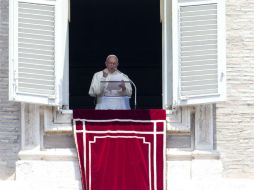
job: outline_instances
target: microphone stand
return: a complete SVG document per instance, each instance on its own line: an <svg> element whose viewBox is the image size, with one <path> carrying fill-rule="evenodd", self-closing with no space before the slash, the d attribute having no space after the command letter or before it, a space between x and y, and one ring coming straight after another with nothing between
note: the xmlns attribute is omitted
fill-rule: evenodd
<svg viewBox="0 0 254 190"><path fill-rule="evenodd" d="M136 109L137 103L137 89L135 83L126 75L122 73L130 82L134 87L135 92L134 95L134 109Z"/></svg>
<svg viewBox="0 0 254 190"><path fill-rule="evenodd" d="M130 78L129 80L134 87L134 92L135 90L134 97L134 109L136 109L137 103L137 89L135 84Z"/></svg>

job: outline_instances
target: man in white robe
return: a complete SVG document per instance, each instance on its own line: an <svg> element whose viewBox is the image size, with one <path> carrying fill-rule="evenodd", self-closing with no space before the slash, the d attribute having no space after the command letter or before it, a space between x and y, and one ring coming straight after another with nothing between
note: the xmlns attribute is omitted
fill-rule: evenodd
<svg viewBox="0 0 254 190"><path fill-rule="evenodd" d="M117 69L118 65L119 65L117 56L113 55L109 55L106 59L105 65L107 65L105 69L94 74L89 91L89 95L97 98L97 103L95 109L108 109L117 110L124 109L122 110L130 109L129 103L129 99L131 96L132 92L132 88L130 82L130 80L127 75L124 74Z"/></svg>

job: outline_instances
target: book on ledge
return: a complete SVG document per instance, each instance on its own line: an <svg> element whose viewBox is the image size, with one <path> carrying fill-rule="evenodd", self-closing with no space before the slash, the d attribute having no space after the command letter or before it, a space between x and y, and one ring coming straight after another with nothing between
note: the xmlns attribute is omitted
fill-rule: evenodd
<svg viewBox="0 0 254 190"><path fill-rule="evenodd" d="M120 86L126 86L126 85L131 83L131 81L123 81L115 80L117 81L113 80L115 81L100 81L102 86L104 86L104 93L103 91L104 96L115 96L117 97L126 96L126 95L122 93L122 87Z"/></svg>

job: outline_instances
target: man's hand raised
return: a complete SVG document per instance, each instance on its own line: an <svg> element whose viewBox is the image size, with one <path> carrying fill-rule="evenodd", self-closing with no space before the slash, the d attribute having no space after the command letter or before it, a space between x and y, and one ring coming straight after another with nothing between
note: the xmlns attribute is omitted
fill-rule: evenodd
<svg viewBox="0 0 254 190"><path fill-rule="evenodd" d="M105 79L108 75L108 71L109 70L105 69L103 71L103 76Z"/></svg>

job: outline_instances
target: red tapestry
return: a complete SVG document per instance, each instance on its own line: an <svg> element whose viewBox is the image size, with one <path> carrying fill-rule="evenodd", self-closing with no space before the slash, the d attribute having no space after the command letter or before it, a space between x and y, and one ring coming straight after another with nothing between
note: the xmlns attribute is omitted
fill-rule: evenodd
<svg viewBox="0 0 254 190"><path fill-rule="evenodd" d="M79 160L83 187L84 190L163 190L165 186L165 122L166 115L164 110L109 110L105 111L101 110L74 110L74 133Z"/></svg>

